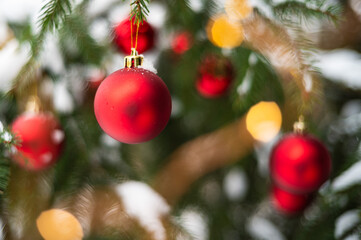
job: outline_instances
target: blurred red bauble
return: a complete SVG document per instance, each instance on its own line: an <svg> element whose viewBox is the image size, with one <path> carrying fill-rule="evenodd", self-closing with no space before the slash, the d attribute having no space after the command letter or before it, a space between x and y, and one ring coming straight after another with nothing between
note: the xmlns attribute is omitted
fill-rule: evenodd
<svg viewBox="0 0 361 240"><path fill-rule="evenodd" d="M271 195L271 199L273 204L277 210L285 214L296 214L302 212L308 205L309 204L311 199L311 195L307 194L295 194L281 189L276 186L273 186Z"/></svg>
<svg viewBox="0 0 361 240"><path fill-rule="evenodd" d="M141 68L123 68L113 73L106 78L99 87L94 100L94 109L97 120L102 129L109 135L120 142L127 143L138 143L150 140L157 136L165 127L170 117L171 111L171 97L168 89L162 79L152 72Z"/></svg>
<svg viewBox="0 0 361 240"><path fill-rule="evenodd" d="M177 33L173 39L171 45L173 52L180 55L184 53L191 48L192 44L193 44L192 35L188 32L184 31L184 32Z"/></svg>
<svg viewBox="0 0 361 240"><path fill-rule="evenodd" d="M271 176L275 184L285 190L297 193L310 193L318 189L328 178L331 171L331 160L327 150L323 144L320 141L313 137L308 135L294 134L290 134L285 137L275 146L271 155L270 166Z"/></svg>
<svg viewBox="0 0 361 240"><path fill-rule="evenodd" d="M131 34L133 37L133 47L135 46L136 36L137 25L133 20L132 32L131 29L131 23L129 17L118 24L114 29L114 42L121 51L126 54L131 54ZM155 32L152 26L148 22L144 21L140 23L139 28L137 44L137 50L140 54L147 51L154 47L155 41Z"/></svg>
<svg viewBox="0 0 361 240"><path fill-rule="evenodd" d="M196 83L196 88L201 96L208 98L214 98L219 97L225 94L228 90L233 80L234 76L234 70L232 65L230 61L226 58L213 55L209 55L202 62L198 72L198 77Z"/></svg>
<svg viewBox="0 0 361 240"><path fill-rule="evenodd" d="M12 131L18 138L20 142L16 152L12 154L12 159L22 167L29 170L43 170L53 165L58 158L62 150L65 137L58 121L51 113L40 113L26 112L15 119L11 127Z"/></svg>

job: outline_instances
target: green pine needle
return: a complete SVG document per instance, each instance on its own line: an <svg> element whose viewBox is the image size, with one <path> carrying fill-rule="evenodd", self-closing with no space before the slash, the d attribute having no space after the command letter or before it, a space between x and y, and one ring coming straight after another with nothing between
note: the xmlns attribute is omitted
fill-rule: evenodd
<svg viewBox="0 0 361 240"><path fill-rule="evenodd" d="M54 29L58 28L59 24L65 20L66 15L70 13L71 11L71 5L70 0L49 0L49 2L44 5L41 10L42 13L38 22L40 26L41 32L49 31L53 31Z"/></svg>
<svg viewBox="0 0 361 240"><path fill-rule="evenodd" d="M309 4L301 2L292 1L288 1L274 6L273 10L276 16L283 20L292 20L290 19L296 16L299 20L306 20L312 18L327 18L335 23L338 19L342 9L338 6L330 6L325 8L321 3L314 3L315 7L311 7Z"/></svg>
<svg viewBox="0 0 361 240"><path fill-rule="evenodd" d="M2 157L0 159L0 195L2 195L6 190L8 185L10 174L10 167L9 160Z"/></svg>
<svg viewBox="0 0 361 240"><path fill-rule="evenodd" d="M130 20L131 22L134 17L135 21L133 21L137 24L139 23L143 23L144 19L145 21L146 19L147 14L148 16L149 10L147 5L149 4L149 0L135 0L131 3L131 7L132 7Z"/></svg>

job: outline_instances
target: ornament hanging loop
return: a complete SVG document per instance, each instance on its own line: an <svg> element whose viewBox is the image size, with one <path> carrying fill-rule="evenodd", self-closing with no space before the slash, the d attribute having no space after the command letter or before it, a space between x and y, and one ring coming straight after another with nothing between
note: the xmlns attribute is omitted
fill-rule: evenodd
<svg viewBox="0 0 361 240"><path fill-rule="evenodd" d="M300 115L298 121L294 123L293 128L294 128L294 132L298 134L303 134L305 129L306 129L306 124L305 124L303 115Z"/></svg>
<svg viewBox="0 0 361 240"><path fill-rule="evenodd" d="M131 51L131 55L125 57L124 60L124 68L135 68L139 66L142 66L144 59L142 55L138 55L138 53L135 48L132 48Z"/></svg>

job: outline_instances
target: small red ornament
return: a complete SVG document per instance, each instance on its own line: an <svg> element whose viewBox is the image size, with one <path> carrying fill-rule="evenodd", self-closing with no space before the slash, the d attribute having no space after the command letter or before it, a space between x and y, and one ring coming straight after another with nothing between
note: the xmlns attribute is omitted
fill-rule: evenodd
<svg viewBox="0 0 361 240"><path fill-rule="evenodd" d="M94 109L97 120L102 129L109 135L120 142L127 143L138 143L150 140L157 136L165 127L170 117L171 111L171 97L167 87L160 77L150 71L132 66L121 69L113 73L106 78L99 87L94 100ZM134 55L130 56L129 63L133 66L139 56Z"/></svg>
<svg viewBox="0 0 361 240"><path fill-rule="evenodd" d="M16 118L11 127L12 132L17 135L20 141L19 146L16 146L17 150L16 152L12 154L12 159L22 167L29 170L43 170L53 165L58 158L62 150L65 138L63 130L62 130L58 121L51 113L40 113L26 112Z"/></svg>
<svg viewBox="0 0 361 240"><path fill-rule="evenodd" d="M330 174L331 170L331 160L327 150L323 144L318 140L310 135L296 134L290 134L285 137L275 146L271 155L270 166L271 176L276 185L281 188L288 191L298 193L310 193L316 190L326 181Z"/></svg>
<svg viewBox="0 0 361 240"><path fill-rule="evenodd" d="M173 52L180 55L184 53L190 49L193 41L192 39L192 35L188 32L184 31L184 32L177 33L174 38L171 45Z"/></svg>
<svg viewBox="0 0 361 240"><path fill-rule="evenodd" d="M204 97L209 98L214 98L219 97L225 94L229 88L231 83L234 77L234 70L232 65L230 61L226 58L213 55L210 55L205 58L200 67L199 70L198 78L196 82L196 88L200 94Z"/></svg>
<svg viewBox="0 0 361 240"><path fill-rule="evenodd" d="M294 194L279 188L277 186L273 186L272 190L271 197L272 202L276 209L285 214L296 214L301 212L307 207L310 202L312 198L312 196L308 194Z"/></svg>
<svg viewBox="0 0 361 240"><path fill-rule="evenodd" d="M131 27L131 23L129 17L118 24L114 29L114 42L121 51L126 54L131 54L131 34L133 39L133 45L136 41L136 37L137 25L134 19L133 20L132 30ZM139 26L137 42L137 48L138 53L142 53L147 51L154 47L155 41L155 32L152 26L148 22L144 21Z"/></svg>

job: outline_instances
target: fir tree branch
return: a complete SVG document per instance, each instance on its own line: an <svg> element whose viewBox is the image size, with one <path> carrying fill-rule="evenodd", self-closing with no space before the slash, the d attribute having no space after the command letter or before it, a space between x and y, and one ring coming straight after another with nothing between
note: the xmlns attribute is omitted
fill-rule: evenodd
<svg viewBox="0 0 361 240"><path fill-rule="evenodd" d="M335 23L339 19L339 15L342 9L338 6L330 6L323 10L322 9L323 5L320 3L314 8L308 4L302 2L290 1L283 3L279 4L273 7L274 12L276 17L278 17L282 20L290 20L290 17L296 16L298 19L303 20L310 18L327 18Z"/></svg>
<svg viewBox="0 0 361 240"><path fill-rule="evenodd" d="M61 23L65 21L66 16L71 13L71 4L70 0L50 0L41 8L41 15L38 21L40 31L35 40L31 42L32 52L32 56L36 58L40 52L45 36L46 32L51 32L58 28Z"/></svg>
<svg viewBox="0 0 361 240"><path fill-rule="evenodd" d="M30 32L28 35L30 35L29 40L31 48L31 56L27 63L23 66L21 70L13 82L13 90L20 92L26 88L31 80L31 76L33 76L34 69L38 66L36 61L41 51L45 37L47 32L51 32L58 28L60 24L64 22L67 15L71 13L71 0L49 0L41 9L41 14L38 21L39 29L40 29L39 33L32 37Z"/></svg>
<svg viewBox="0 0 361 240"><path fill-rule="evenodd" d="M42 13L38 22L41 30L40 33L48 31L52 31L58 27L60 23L64 21L66 16L71 12L71 5L70 0L49 0L49 2L42 7L41 11Z"/></svg>
<svg viewBox="0 0 361 240"><path fill-rule="evenodd" d="M148 15L149 11L147 4L149 4L149 0L135 0L131 3L131 7L132 7L130 20L131 22L133 18L135 19L135 23L143 23L144 20L146 20L146 16Z"/></svg>
<svg viewBox="0 0 361 240"><path fill-rule="evenodd" d="M4 193L6 190L8 185L10 174L10 167L9 160L5 158L1 157L0 160L0 195Z"/></svg>

